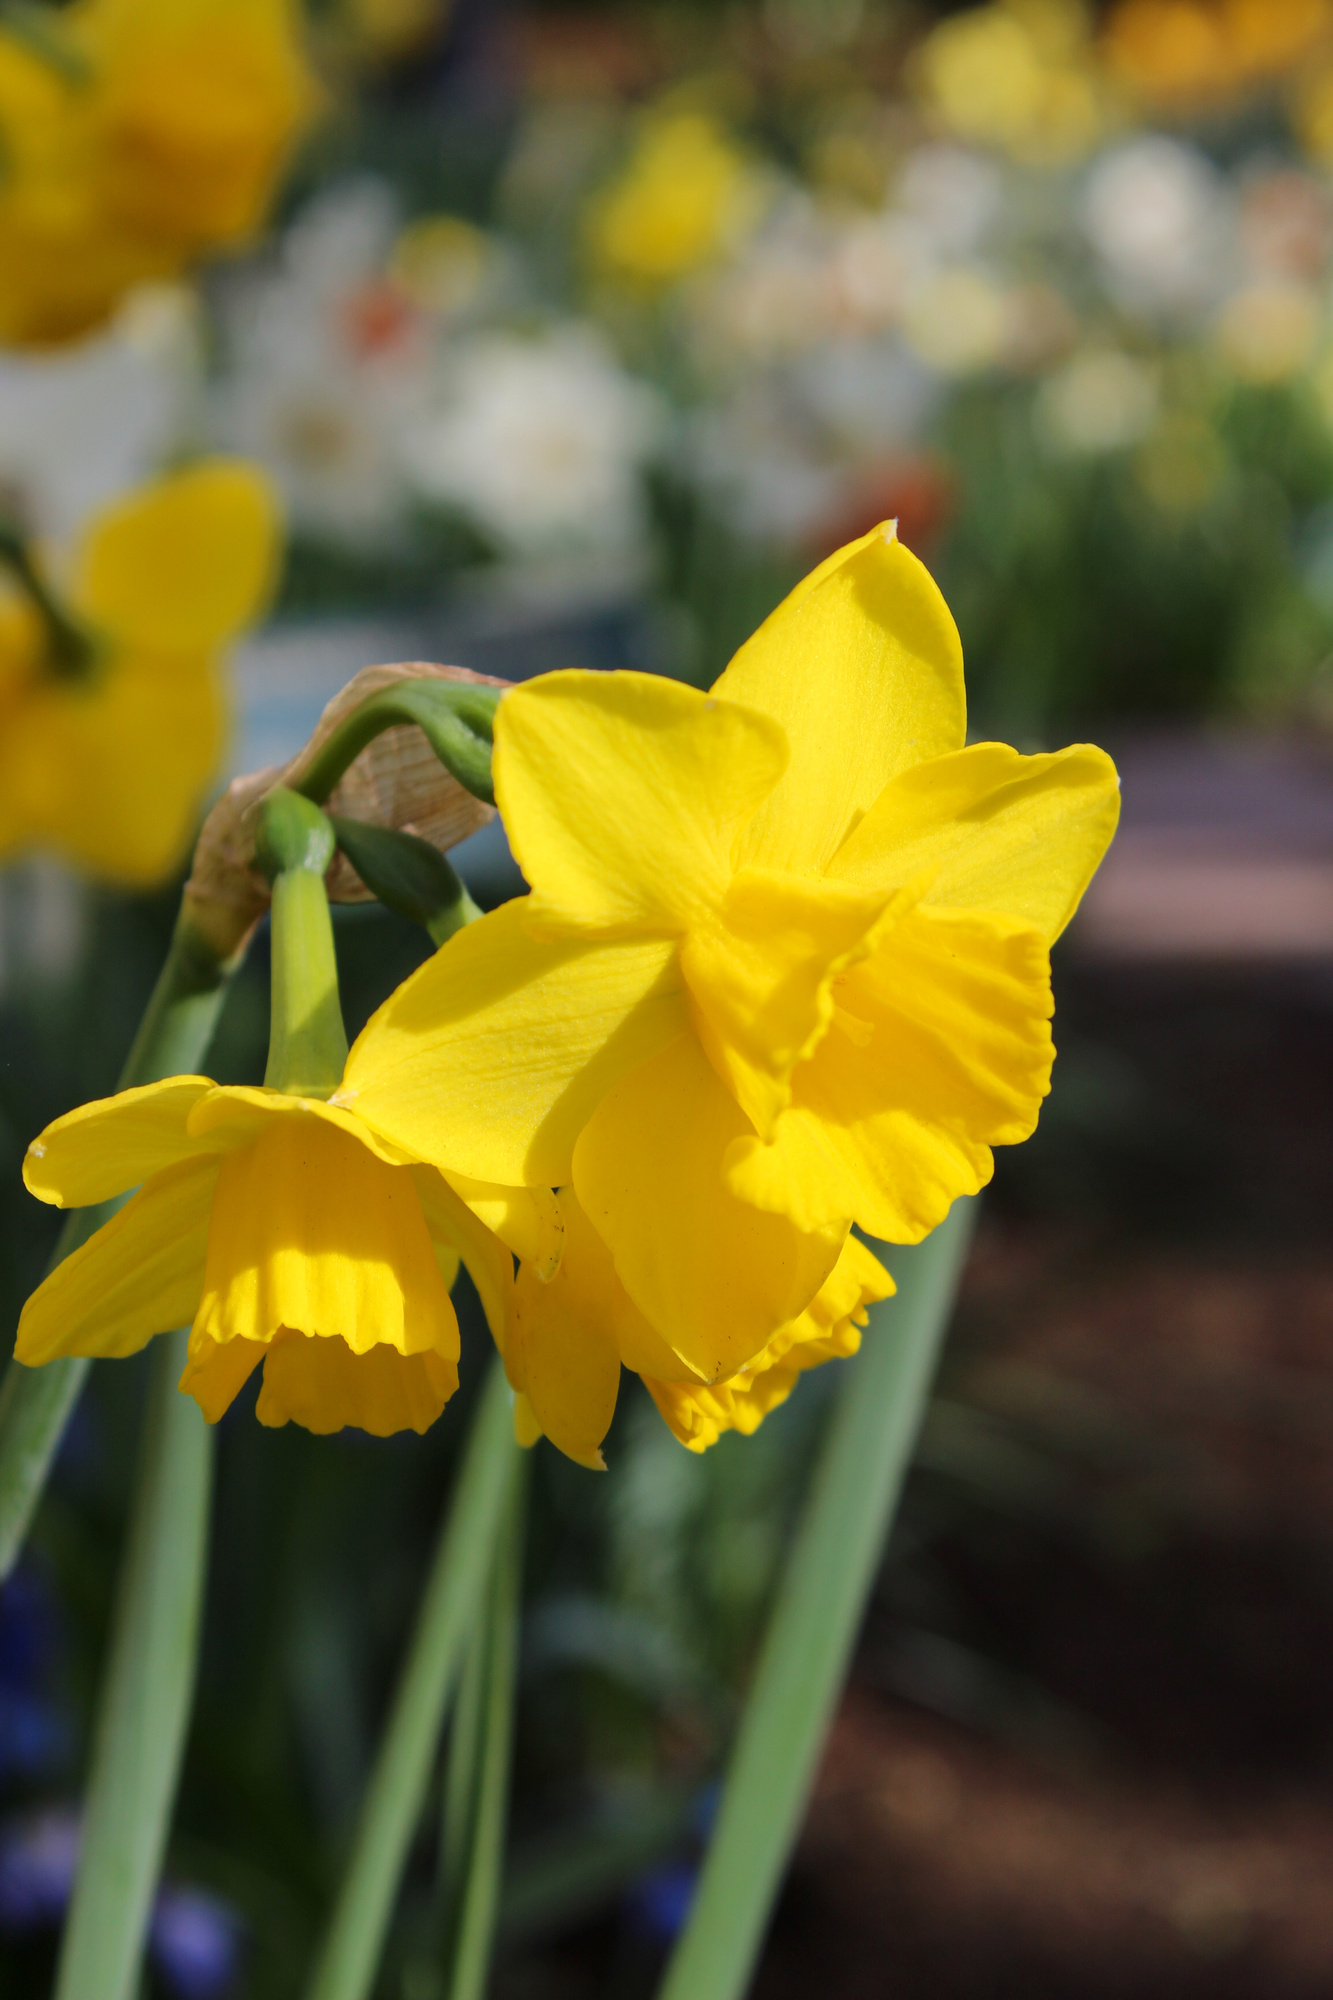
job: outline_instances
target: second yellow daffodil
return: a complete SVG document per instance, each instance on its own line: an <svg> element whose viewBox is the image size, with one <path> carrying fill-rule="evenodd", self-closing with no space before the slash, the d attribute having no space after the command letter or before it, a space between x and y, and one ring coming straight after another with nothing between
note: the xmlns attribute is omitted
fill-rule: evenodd
<svg viewBox="0 0 1333 2000"><path fill-rule="evenodd" d="M261 222L294 142L314 107L317 93L302 50L296 0L76 0L68 8L40 11L41 40L0 27L0 140L6 166L0 185L0 342L40 346L70 339L103 324L128 286L176 275L202 256L242 242Z"/></svg>
<svg viewBox="0 0 1333 2000"><path fill-rule="evenodd" d="M433 1169L415 1163L352 1116L317 1099L268 1088L220 1087L203 1077L176 1077L84 1106L49 1126L26 1155L24 1181L37 1198L67 1207L101 1203L142 1182L133 1198L84 1245L57 1266L23 1309L15 1352L18 1361L34 1367L59 1356L123 1357L177 1326L193 1324L183 1387L216 1422L260 1363L265 1370L256 1413L269 1426L293 1420L318 1433L355 1425L378 1435L428 1428L458 1384L459 1328L449 1293L462 1258L474 1280L497 1339L502 1342L512 1281L511 1258Z"/></svg>
<svg viewBox="0 0 1333 2000"><path fill-rule="evenodd" d="M219 671L221 649L261 613L276 572L280 523L272 489L258 471L240 462L215 459L163 478L110 505L88 525L58 594L71 631L81 635L85 657L77 663L61 656L41 601L0 575L0 859L34 847L48 848L100 879L136 887L160 881L179 863L207 785L216 773L226 729L226 706Z"/></svg>

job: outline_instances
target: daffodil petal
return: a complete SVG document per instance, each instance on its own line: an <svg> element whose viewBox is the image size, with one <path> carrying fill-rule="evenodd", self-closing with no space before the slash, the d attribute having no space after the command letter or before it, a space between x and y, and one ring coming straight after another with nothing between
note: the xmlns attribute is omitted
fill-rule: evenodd
<svg viewBox="0 0 1333 2000"><path fill-rule="evenodd" d="M218 1176L218 1160L209 1156L179 1162L157 1174L85 1244L59 1263L23 1307L15 1350L17 1360L34 1367L59 1356L123 1357L135 1353L156 1335L191 1322L203 1289L211 1201Z"/></svg>
<svg viewBox="0 0 1333 2000"><path fill-rule="evenodd" d="M651 1058L608 1093L583 1131L574 1154L574 1185L583 1208L612 1253L617 1273L630 1297L664 1341L706 1381L733 1373L765 1345L777 1328L804 1309L834 1267L846 1230L846 1221L808 1233L733 1196L723 1176L728 1146L752 1129L691 1033Z"/></svg>
<svg viewBox="0 0 1333 2000"><path fill-rule="evenodd" d="M476 1216L437 1170L419 1165L410 1169L428 1229L437 1247L445 1246L461 1257L478 1292L489 1327L500 1353L504 1352L512 1312L513 1260L508 1248Z"/></svg>
<svg viewBox="0 0 1333 2000"><path fill-rule="evenodd" d="M475 1217L517 1257L535 1262L555 1252L554 1234L561 1228L555 1197L549 1188L508 1187L474 1180L451 1172L443 1177Z"/></svg>
<svg viewBox="0 0 1333 2000"><path fill-rule="evenodd" d="M947 911L921 905L907 915L873 956L850 969L838 992L853 1030L834 1027L795 1077L793 1106L776 1128L774 1154L794 1146L793 1183L812 1144L824 1145L839 1156L855 1203L855 1218L870 1234L888 1241L914 1242L940 1222L957 1196L976 1192L992 1174L992 1146L1018 1142L1031 1133L1048 1086L1053 1055L1049 963L1044 939L1033 927L996 913ZM765 1184L781 1207L782 1182L775 1166L767 1183L740 1170L737 1148L728 1169L751 1201L764 1199Z"/></svg>
<svg viewBox="0 0 1333 2000"><path fill-rule="evenodd" d="M115 641L87 683L35 688L6 718L0 752L0 854L48 844L76 866L101 879L138 887L162 881L180 862L195 827L201 801L221 758L227 716L215 663L200 655L163 657L135 654Z"/></svg>
<svg viewBox="0 0 1333 2000"><path fill-rule="evenodd" d="M665 678L632 672L563 671L540 677L507 693L496 714L494 766L496 795L517 860L534 892L528 920L544 932L576 930L677 932L720 899L730 874L732 849L738 832L780 778L788 757L782 730L769 718Z"/></svg>
<svg viewBox="0 0 1333 2000"><path fill-rule="evenodd" d="M456 935L384 1004L354 1044L337 1098L376 1130L421 1159L470 1178L507 1186L557 1186L570 1180L573 1143L599 1099L621 1076L687 1028L688 1018L675 947L665 940L598 944L580 940L537 941L527 933L524 900L510 903Z"/></svg>
<svg viewBox="0 0 1333 2000"><path fill-rule="evenodd" d="M524 1396L542 1432L567 1456L592 1469L605 1469L600 1447L614 1415L619 1386L620 1356L611 1329L596 1316L584 1313L585 1299L577 1287L557 1276L545 1283L530 1264L521 1266L516 1284L513 1331L506 1361L512 1386Z"/></svg>
<svg viewBox="0 0 1333 2000"><path fill-rule="evenodd" d="M273 487L257 468L241 460L214 459L162 478L106 509L89 528L76 565L72 595L84 617L125 641L163 654L212 647L235 635L261 611L274 580L279 547L279 515Z"/></svg>
<svg viewBox="0 0 1333 2000"><path fill-rule="evenodd" d="M543 1435L541 1428L528 1397L520 1391L514 1391L513 1419L515 1439L519 1446L526 1449L533 1447Z"/></svg>
<svg viewBox="0 0 1333 2000"><path fill-rule="evenodd" d="M320 1436L353 1426L381 1438L407 1429L423 1434L438 1417L457 1386L457 1361L432 1350L406 1354L384 1343L356 1353L340 1338L307 1338L283 1329L265 1352L263 1385L255 1408L259 1422L274 1428L293 1420Z"/></svg>
<svg viewBox="0 0 1333 2000"><path fill-rule="evenodd" d="M219 1422L268 1350L266 1343L241 1338L220 1342L192 1332L189 1344L187 1363L177 1386L196 1400L206 1420L210 1423Z"/></svg>
<svg viewBox="0 0 1333 2000"><path fill-rule="evenodd" d="M270 1120L250 1145L225 1154L218 1173L209 1231L204 1287L193 1330L202 1338L272 1341L282 1328L344 1341L357 1354L384 1343L407 1355L431 1350L456 1363L459 1347L457 1324L410 1169L389 1165L326 1120L295 1116Z"/></svg>
<svg viewBox="0 0 1333 2000"><path fill-rule="evenodd" d="M189 1110L214 1086L208 1078L179 1075L87 1103L51 1123L28 1148L23 1167L25 1186L37 1199L62 1207L81 1207L101 1202L140 1184L178 1160L211 1149L197 1145L186 1135Z"/></svg>
<svg viewBox="0 0 1333 2000"><path fill-rule="evenodd" d="M632 1301L618 1277L610 1251L586 1215L572 1186L559 1189L558 1200L564 1223L559 1264L537 1297L564 1300L568 1318L611 1340L623 1365L641 1374L650 1374L670 1380L699 1380L699 1374L677 1355Z"/></svg>
<svg viewBox="0 0 1333 2000"><path fill-rule="evenodd" d="M839 551L792 592L738 652L713 689L713 695L764 712L782 725L792 752L786 773L749 822L737 845L736 858L796 872L821 873L860 817L901 769L961 748L966 730L961 645L949 610L925 567L898 542L889 523Z"/></svg>
<svg viewBox="0 0 1333 2000"><path fill-rule="evenodd" d="M876 924L892 899L889 892L858 893L836 885L748 866L733 877L716 917L690 930L681 951L681 967L692 996L694 1024L709 1058L761 1135L770 1136L775 1119L790 1101L790 1077L796 1064L811 1054L832 1018L832 980L853 959L870 951Z"/></svg>
<svg viewBox="0 0 1333 2000"><path fill-rule="evenodd" d="M345 1134L388 1165L411 1166L415 1156L386 1139L340 1105L314 1098L293 1095L265 1086L213 1085L191 1110L188 1123L189 1137L218 1151L231 1150L251 1142L273 1119L297 1117L316 1120Z"/></svg>
<svg viewBox="0 0 1333 2000"><path fill-rule="evenodd" d="M925 901L955 908L982 908L1005 912L1032 924L1052 943L1071 918L1115 831L1119 809L1118 776L1110 757L1093 746L1077 745L1056 753L1025 756L1003 744L983 743L913 766L893 778L829 863L830 878L864 889L894 884L933 871Z"/></svg>

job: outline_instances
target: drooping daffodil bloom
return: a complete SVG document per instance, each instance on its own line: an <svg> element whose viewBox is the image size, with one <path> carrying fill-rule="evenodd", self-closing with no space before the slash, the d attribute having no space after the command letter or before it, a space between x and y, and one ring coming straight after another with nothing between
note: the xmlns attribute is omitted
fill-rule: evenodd
<svg viewBox="0 0 1333 2000"><path fill-rule="evenodd" d="M111 504L90 521L67 566L30 586L0 570L0 858L44 847L101 879L136 887L160 881L179 863L221 756L228 716L220 665L224 649L263 609L275 574L280 532L275 495L259 471L239 461L211 460L160 479Z"/></svg>
<svg viewBox="0 0 1333 2000"><path fill-rule="evenodd" d="M695 1401L701 1431L716 1418L719 1384L748 1397L782 1341L793 1356L816 1325L838 1327L887 1286L847 1251L851 1225L890 1242L916 1242L992 1174L992 1147L1027 1137L1048 1089L1052 1057L1049 947L1069 920L1115 829L1119 789L1110 759L1086 745L1032 757L992 742L967 746L959 635L936 585L887 524L831 556L764 622L708 694L640 673L557 672L508 692L496 712L495 796L531 891L457 935L386 1003L357 1040L335 1098L388 1139L437 1166L523 1257L511 1374L538 1426L588 1460L610 1415L608 1342L587 1331L592 1311L561 1302L616 1281L609 1324L622 1360ZM567 1294L557 1282L565 1254L573 1259Z"/></svg>
<svg viewBox="0 0 1333 2000"><path fill-rule="evenodd" d="M15 1353L32 1367L60 1356L126 1357L160 1334L190 1323L189 1360L181 1385L215 1422L262 1362L259 1421L331 1432L351 1423L377 1435L428 1428L458 1384L459 1331L450 1291L462 1259L472 1276L497 1339L502 1340L512 1282L512 1259L436 1173L377 1136L356 1117L316 1099L268 1088L220 1087L203 1077L175 1077L86 1105L51 1124L29 1150L23 1171L31 1193L62 1206L96 1204L141 1183L129 1202L51 1273L23 1309Z"/></svg>

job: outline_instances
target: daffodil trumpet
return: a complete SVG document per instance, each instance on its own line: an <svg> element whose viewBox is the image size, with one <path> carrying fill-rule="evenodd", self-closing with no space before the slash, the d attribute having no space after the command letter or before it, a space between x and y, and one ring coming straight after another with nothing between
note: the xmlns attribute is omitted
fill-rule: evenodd
<svg viewBox="0 0 1333 2000"><path fill-rule="evenodd" d="M293 1420L322 1433L353 1424L379 1435L430 1426L458 1385L459 1329L449 1292L462 1261L474 1280L498 1344L502 1347L512 1285L512 1258L436 1170L378 1136L332 1099L341 1080L346 1050L325 874L333 853L334 832L319 808L282 787L264 803L255 858L273 883L270 1057L263 1088L220 1087L204 1076L181 1075L86 1106L49 1126L28 1151L24 1179L38 1199L83 1205L102 1201L137 1183L139 1191L81 1248L54 1270L23 1309L16 1348L17 1361L35 1366L61 1355L128 1355L174 1326L192 1325L182 1384L213 1422L223 1414L255 1368L264 1367L256 1414L270 1426Z"/></svg>

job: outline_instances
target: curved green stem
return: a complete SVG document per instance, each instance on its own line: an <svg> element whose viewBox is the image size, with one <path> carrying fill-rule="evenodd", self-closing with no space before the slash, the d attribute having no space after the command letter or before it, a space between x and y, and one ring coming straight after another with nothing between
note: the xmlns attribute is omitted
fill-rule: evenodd
<svg viewBox="0 0 1333 2000"><path fill-rule="evenodd" d="M420 727L438 758L465 789L488 804L495 804L491 776L491 745L494 714L503 690L472 683L430 679L402 681L372 696L344 717L322 746L296 787L305 798L322 805L358 754L384 729L405 724Z"/></svg>
<svg viewBox="0 0 1333 2000"><path fill-rule="evenodd" d="M0 1582L9 1573L20 1552L66 1424L83 1385L89 1363L82 1359L59 1359L33 1370L11 1360L0 1388ZM122 1089L197 1071L204 1058L232 978L243 957L243 950L226 960L218 958L184 910L177 921L171 947L119 1080ZM52 1262L57 1263L89 1239L119 1204L109 1203L72 1212L64 1225Z"/></svg>
<svg viewBox="0 0 1333 2000"><path fill-rule="evenodd" d="M959 1200L944 1222L920 1245L887 1255L899 1289L895 1297L874 1309L860 1356L846 1367L799 1531L773 1610L727 1774L722 1804L689 1921L673 1955L658 2000L738 2000L746 1991L801 1818L912 1452L970 1236L976 1204Z"/></svg>

